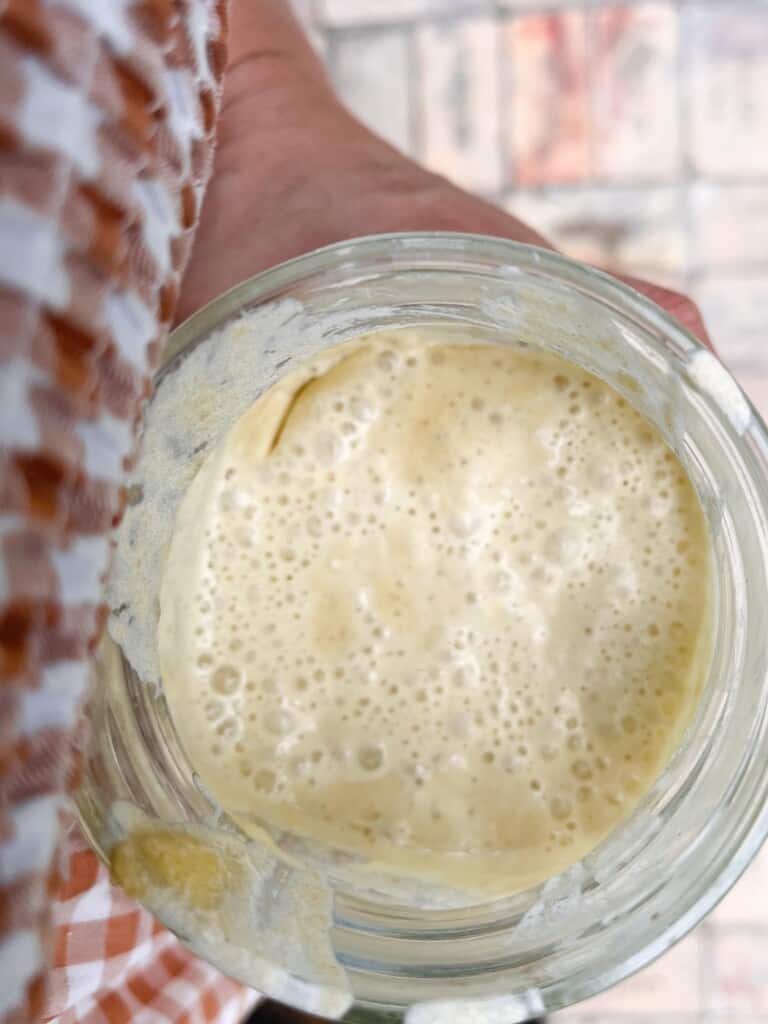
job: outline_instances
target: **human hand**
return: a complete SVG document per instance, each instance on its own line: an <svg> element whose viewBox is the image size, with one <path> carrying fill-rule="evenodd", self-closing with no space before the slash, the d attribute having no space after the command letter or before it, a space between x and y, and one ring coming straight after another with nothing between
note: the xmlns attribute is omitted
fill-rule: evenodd
<svg viewBox="0 0 768 1024"><path fill-rule="evenodd" d="M400 231L437 230L486 234L551 248L550 243L526 224L484 200L462 190L402 155L354 119L338 102L319 61L283 0L234 0L229 35L229 54L214 168L177 311L179 321L232 285L284 260L331 243L363 235ZM710 344L699 310L688 296L638 279L616 275L667 310L703 341Z"/></svg>

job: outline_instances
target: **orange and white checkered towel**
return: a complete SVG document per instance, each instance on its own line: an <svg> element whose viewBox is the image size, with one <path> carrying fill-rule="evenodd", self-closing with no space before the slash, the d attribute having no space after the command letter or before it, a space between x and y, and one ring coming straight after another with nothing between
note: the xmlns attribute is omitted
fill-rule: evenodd
<svg viewBox="0 0 768 1024"><path fill-rule="evenodd" d="M46 1019L94 1024L236 1021L253 997L187 952L175 938L113 888L96 859L73 834L62 851L59 819L65 792L77 783L78 765L71 739L88 690L88 661L104 621L103 584L109 561L109 532L122 513L124 474L135 452L136 429L173 313L208 174L224 64L227 0L0 0L0 1023Z"/></svg>
<svg viewBox="0 0 768 1024"><path fill-rule="evenodd" d="M192 955L172 934L110 883L107 871L74 827L67 837L68 876L59 889L53 906L54 946L48 996L44 1019L63 1024L165 1024L170 1021L179 1024L239 1024L257 1001L257 994L224 977L219 971Z"/></svg>

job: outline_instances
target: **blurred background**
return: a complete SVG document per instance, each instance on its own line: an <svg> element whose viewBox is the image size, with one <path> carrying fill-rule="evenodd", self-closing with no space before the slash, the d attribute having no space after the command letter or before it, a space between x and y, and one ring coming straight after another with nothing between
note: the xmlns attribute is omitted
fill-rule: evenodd
<svg viewBox="0 0 768 1024"><path fill-rule="evenodd" d="M296 0L297 9L311 29L347 106L393 143L459 184L495 200L536 227L572 256L688 290L700 304L721 354L762 407L768 409L768 0L666 0L662 2L583 0Z"/></svg>
<svg viewBox="0 0 768 1024"><path fill-rule="evenodd" d="M715 344L764 414L768 416L768 0L675 0L615 3L581 0L295 0L299 12L311 29L341 95L356 114L395 144L458 183L495 200L542 231L570 255L689 291L702 307ZM657 963L606 994L557 1015L556 1020L608 1024L768 1024L768 852L763 855L710 918Z"/></svg>

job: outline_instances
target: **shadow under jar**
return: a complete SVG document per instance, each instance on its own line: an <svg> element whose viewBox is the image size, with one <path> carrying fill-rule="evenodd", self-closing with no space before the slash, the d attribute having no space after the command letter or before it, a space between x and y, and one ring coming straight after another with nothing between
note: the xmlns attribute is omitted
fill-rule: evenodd
<svg viewBox="0 0 768 1024"><path fill-rule="evenodd" d="M768 831L768 437L757 414L719 362L667 314L614 279L555 254L497 239L451 233L367 237L304 256L255 277L210 303L171 335L157 395L161 395L182 361L208 350L208 376L220 390L225 413L216 420L215 437L188 437L189 448L210 446L254 399L290 368L326 347L378 329L425 324L463 327L498 344L525 344L555 352L606 381L655 424L690 476L708 523L714 561L712 660L697 711L673 758L633 814L587 857L562 874L530 890L476 905L440 905L405 885L393 894L349 884L342 859L288 834L271 835L266 843L247 834L209 799L177 739L160 686L143 682L114 638L106 636L97 663L98 683L89 711L92 728L85 781L76 797L83 829L105 861L133 828L165 829L171 845L191 837L225 857L225 904L193 905L183 884L171 900L148 889L141 899L202 957L273 998L309 1012L351 1021L402 1020L415 1024L452 1024L472 1010L476 1021L518 1021L571 1004L619 981L668 949L712 908L744 870ZM226 345L250 346L234 369L250 381L228 408ZM158 587L158 566L147 585Z"/></svg>

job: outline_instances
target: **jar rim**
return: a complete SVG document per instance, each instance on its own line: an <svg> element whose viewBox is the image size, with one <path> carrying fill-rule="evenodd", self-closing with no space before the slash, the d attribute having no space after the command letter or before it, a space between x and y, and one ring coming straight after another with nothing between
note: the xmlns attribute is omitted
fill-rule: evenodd
<svg viewBox="0 0 768 1024"><path fill-rule="evenodd" d="M174 328L169 337L162 361L167 362L203 332L207 332L258 299L261 303L298 279L305 279L335 263L342 269L347 259L351 265L381 254L405 258L414 263L419 260L431 268L435 268L435 246L441 245L445 260L471 256L473 251L483 250L486 261L497 253L500 267L504 266L503 256L507 253L509 269L559 273L566 282L573 277L591 279L610 296L615 296L631 311L643 316L658 329L686 347L705 347L697 337L669 313L620 279L598 268L573 259L557 251L492 235L445 231L412 231L372 234L336 242L285 260L234 285L215 297Z"/></svg>

